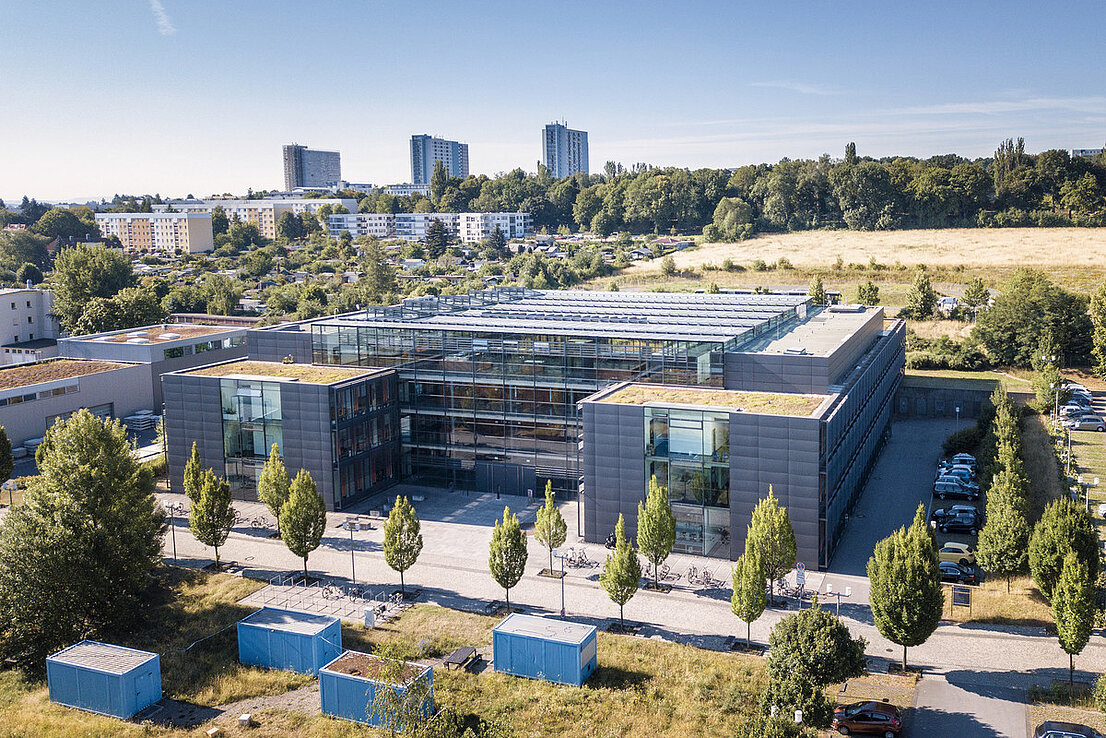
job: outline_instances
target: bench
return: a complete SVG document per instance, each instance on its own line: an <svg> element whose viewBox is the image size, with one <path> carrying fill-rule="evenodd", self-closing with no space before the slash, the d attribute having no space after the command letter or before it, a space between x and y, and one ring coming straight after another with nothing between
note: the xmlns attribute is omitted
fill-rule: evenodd
<svg viewBox="0 0 1106 738"><path fill-rule="evenodd" d="M443 665L448 669L455 668L467 669L469 665L479 658L474 647L462 647L455 650L443 659Z"/></svg>

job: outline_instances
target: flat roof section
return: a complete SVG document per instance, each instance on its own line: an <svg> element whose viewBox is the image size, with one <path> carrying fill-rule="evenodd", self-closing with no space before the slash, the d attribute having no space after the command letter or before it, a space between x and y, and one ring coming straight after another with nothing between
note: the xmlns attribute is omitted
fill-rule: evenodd
<svg viewBox="0 0 1106 738"><path fill-rule="evenodd" d="M383 682L385 677L381 672L387 673L387 683L402 685L409 684L431 668L410 662L401 662L395 670L390 669L386 661L374 655L355 651L346 651L341 655L321 668L325 671L338 673L373 681Z"/></svg>
<svg viewBox="0 0 1106 738"><path fill-rule="evenodd" d="M66 340L101 343L139 343L143 344L164 343L172 341L193 339L211 335L243 330L242 329L216 325L176 324L164 324L126 330L84 335L72 337Z"/></svg>
<svg viewBox="0 0 1106 738"><path fill-rule="evenodd" d="M265 607L240 621L240 623L276 630L301 634L314 635L322 632L338 620L331 616L304 613Z"/></svg>
<svg viewBox="0 0 1106 738"><path fill-rule="evenodd" d="M494 627L493 631L533 637L565 643L574 644L580 644L597 631L593 626L556 619L539 617L517 613L513 613Z"/></svg>
<svg viewBox="0 0 1106 738"><path fill-rule="evenodd" d="M64 359L54 359L45 361L18 365L0 369L0 390L12 389L20 387L31 386L52 381L77 377L109 371L135 365L127 363L92 360Z"/></svg>
<svg viewBox="0 0 1106 738"><path fill-rule="evenodd" d="M157 656L157 654L100 642L85 640L49 656L49 660L113 674L124 674Z"/></svg>
<svg viewBox="0 0 1106 738"><path fill-rule="evenodd" d="M779 333L771 332L743 350L758 353L828 356L871 319L874 313L883 311L882 307L846 306L832 306L809 316L806 320L783 326Z"/></svg>
<svg viewBox="0 0 1106 738"><path fill-rule="evenodd" d="M764 414L809 417L832 395L817 395L706 389L665 385L632 384L611 390L603 390L593 401L606 403L636 405L689 405L722 408L756 414Z"/></svg>
<svg viewBox="0 0 1106 738"><path fill-rule="evenodd" d="M274 381L297 381L310 384L328 385L389 371L385 369L373 368L351 368L305 364L286 364L279 362L241 360L205 366L176 373L182 374L226 378Z"/></svg>

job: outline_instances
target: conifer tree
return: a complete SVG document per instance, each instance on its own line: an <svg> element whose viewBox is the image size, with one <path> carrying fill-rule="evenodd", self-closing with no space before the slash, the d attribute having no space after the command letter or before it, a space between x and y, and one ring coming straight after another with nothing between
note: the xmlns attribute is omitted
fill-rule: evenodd
<svg viewBox="0 0 1106 738"><path fill-rule="evenodd" d="M308 575L308 555L319 546L326 527L326 508L325 501L319 493L309 472L302 468L290 484L288 498L281 508L280 519L281 537L290 552L303 559L305 579Z"/></svg>
<svg viewBox="0 0 1106 738"><path fill-rule="evenodd" d="M937 298L932 286L928 273L922 269L918 269L912 286L907 295L907 305L902 308L899 314L916 320L926 320L932 317L935 311Z"/></svg>
<svg viewBox="0 0 1106 738"><path fill-rule="evenodd" d="M489 569L496 582L504 588L507 608L510 612L509 590L518 583L523 575L528 554L525 535L521 528L517 517L505 505L502 521L496 520L490 545Z"/></svg>
<svg viewBox="0 0 1106 738"><path fill-rule="evenodd" d="M1073 685L1074 656L1080 653L1087 644L1093 628L1095 616L1093 582L1087 568L1074 551L1069 551L1064 558L1061 573L1053 592L1052 605L1060 645L1069 656L1069 685Z"/></svg>
<svg viewBox="0 0 1106 738"><path fill-rule="evenodd" d="M397 496L395 504L390 512L384 528L384 541L383 545L385 560L389 567L401 574L401 596L405 596L404 572L416 562L423 546L423 541L420 530L421 526L415 510L406 497Z"/></svg>
<svg viewBox="0 0 1106 738"><path fill-rule="evenodd" d="M553 550L562 545L567 537L567 525L560 511L555 504L551 480L547 480L545 488L545 504L537 511L535 525L535 539L546 547L549 553L549 571L553 572Z"/></svg>
<svg viewBox="0 0 1106 738"><path fill-rule="evenodd" d="M731 599L731 609L734 614L747 624L746 648L750 647L751 635L751 623L762 615L766 606L766 591L764 570L757 552L747 542L744 554L736 560L732 574L733 593Z"/></svg>
<svg viewBox="0 0 1106 738"><path fill-rule="evenodd" d="M189 517L189 525L193 535L199 542L214 549L216 570L220 565L219 549L225 542L235 522L235 516L229 484L215 475L213 471L209 469L202 473L198 496L193 500Z"/></svg>
<svg viewBox="0 0 1106 738"><path fill-rule="evenodd" d="M936 628L940 620L944 602L935 540L926 520L924 505L919 505L910 528L903 527L877 543L874 552L867 565L867 571L870 582L870 604L875 623L880 633L889 640L903 647L902 669L906 669L907 647L923 644Z"/></svg>
<svg viewBox="0 0 1106 738"><path fill-rule="evenodd" d="M620 606L620 629L625 633L624 616L624 606L634 595L639 588L641 575L641 564L635 551L625 535L624 516L620 513L615 531L616 541L615 551L607 556L600 578L600 583L612 601Z"/></svg>
<svg viewBox="0 0 1106 738"><path fill-rule="evenodd" d="M280 532L279 522L281 509L287 500L290 489L290 480L279 451L278 444L273 442L269 457L263 466L258 483L258 499L265 504L277 521L277 532Z"/></svg>
<svg viewBox="0 0 1106 738"><path fill-rule="evenodd" d="M780 505L770 484L768 496L759 502L753 511L747 534L747 541L751 541L761 559L765 574L771 585L773 597L775 589L775 583L792 569L796 563L797 547L795 536L787 510Z"/></svg>
<svg viewBox="0 0 1106 738"><path fill-rule="evenodd" d="M658 484L655 474L650 479L645 505L638 501L638 516L637 545L640 552L654 568L654 587L659 589L659 567L668 557L675 543L675 519L669 503L667 487Z"/></svg>
<svg viewBox="0 0 1106 738"><path fill-rule="evenodd" d="M868 306L879 305L879 288L872 280L868 280L866 283L859 285L857 295L857 300L860 304Z"/></svg>

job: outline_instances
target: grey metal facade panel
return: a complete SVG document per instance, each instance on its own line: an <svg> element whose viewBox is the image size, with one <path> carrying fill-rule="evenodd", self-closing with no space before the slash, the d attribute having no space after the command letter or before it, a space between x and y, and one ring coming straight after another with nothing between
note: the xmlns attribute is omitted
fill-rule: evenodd
<svg viewBox="0 0 1106 738"><path fill-rule="evenodd" d="M247 343L249 351L249 358L253 360L281 362L287 356L291 355L296 363L312 363L312 357L311 333L303 331L251 329L247 335Z"/></svg>

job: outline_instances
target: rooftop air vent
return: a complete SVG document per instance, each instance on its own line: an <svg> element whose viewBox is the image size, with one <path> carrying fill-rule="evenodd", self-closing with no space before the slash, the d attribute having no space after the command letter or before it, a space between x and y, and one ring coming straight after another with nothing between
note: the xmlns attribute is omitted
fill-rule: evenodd
<svg viewBox="0 0 1106 738"><path fill-rule="evenodd" d="M128 338L126 342L128 344L145 344L150 342L148 338L140 337Z"/></svg>
<svg viewBox="0 0 1106 738"><path fill-rule="evenodd" d="M181 338L181 334L170 332L159 334L158 339L161 340L172 340Z"/></svg>
<svg viewBox="0 0 1106 738"><path fill-rule="evenodd" d="M144 337L146 333L145 331L133 331L126 334L128 338Z"/></svg>
<svg viewBox="0 0 1106 738"><path fill-rule="evenodd" d="M784 350L784 354L789 355L806 355L807 353L806 349L802 347L789 347Z"/></svg>
<svg viewBox="0 0 1106 738"><path fill-rule="evenodd" d="M848 305L840 304L838 305L832 305L828 308L828 312L837 313L863 313L866 309L865 305L855 304L850 304Z"/></svg>

